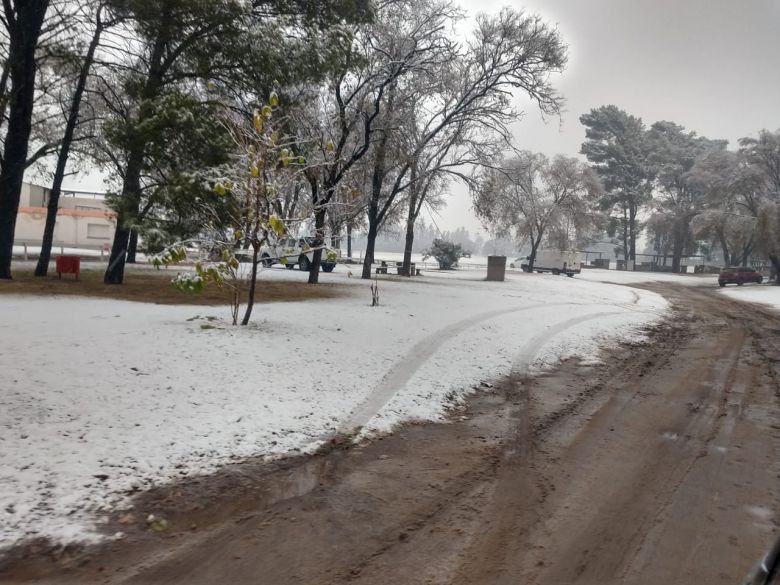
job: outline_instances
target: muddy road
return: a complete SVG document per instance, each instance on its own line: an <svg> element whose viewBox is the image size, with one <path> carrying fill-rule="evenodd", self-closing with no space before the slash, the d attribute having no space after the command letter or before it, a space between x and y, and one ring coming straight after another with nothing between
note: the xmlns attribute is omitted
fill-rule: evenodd
<svg viewBox="0 0 780 585"><path fill-rule="evenodd" d="M535 379L512 378L472 398L447 424L411 425L386 438L358 447L332 450L309 459L281 463L273 468L249 463L216 476L169 486L138 498L135 513L116 518L108 530L126 532L124 539L94 549L48 552L32 546L0 567L0 583L212 584L582 584L739 583L780 529L780 317L764 309L728 300L712 290L655 285L650 288L672 300L675 316L650 332L650 344L610 349L600 367L568 362L552 373ZM167 519L169 529L156 533L145 526L149 512Z"/></svg>

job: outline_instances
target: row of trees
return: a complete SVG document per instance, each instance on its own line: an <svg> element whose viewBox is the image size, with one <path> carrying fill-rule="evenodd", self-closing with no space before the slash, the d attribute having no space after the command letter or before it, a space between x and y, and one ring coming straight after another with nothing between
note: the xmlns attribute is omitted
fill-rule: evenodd
<svg viewBox="0 0 780 585"><path fill-rule="evenodd" d="M604 106L580 117L586 129L586 139L581 150L601 179L605 190L598 204L609 220L609 231L619 238L626 262L635 262L637 238L645 227L656 254L671 257L673 271L679 270L683 255L696 253L699 243L719 248L727 265L747 263L751 257L769 258L777 271L780 248L777 228L780 209L780 185L777 172L780 167L780 132L760 131L758 138L740 138L738 150L729 150L727 141L702 137L673 122L661 121L646 127L642 120L614 106Z"/></svg>
<svg viewBox="0 0 780 585"><path fill-rule="evenodd" d="M123 283L125 263L134 261L140 235L149 251L168 250L172 243L189 239L208 240L219 257L240 245L257 248L309 221L313 226L316 252L308 282L316 283L326 231L337 234L365 225L367 236L363 277L368 279L377 235L388 221L404 223L407 272L420 211L441 201L449 179L476 185L475 168L494 168L511 136L507 128L520 114L511 107L512 93L523 92L545 113L558 114L562 101L549 80L566 65L566 50L556 30L535 16L511 9L478 17L466 42L454 31L465 17L456 4L445 0L323 1L315 4L302 0L167 0L10 0L2 5L4 66L0 83L2 158L0 162L0 278L10 278L13 236L22 179L29 166L43 162L55 169L38 275L46 274L62 179L83 166L99 166L112 180L109 202L118 217L105 282Z"/></svg>
<svg viewBox="0 0 780 585"><path fill-rule="evenodd" d="M682 256L695 253L701 245L721 250L725 264L747 264L751 258L769 258L777 272L780 255L780 174L780 132L762 131L757 138L741 138L738 150L728 150L727 141L704 138L672 122L660 121L647 128L641 120L614 106L603 106L580 117L587 133L581 150L589 164L560 155L551 160L540 154L520 152L493 168L482 170L473 192L475 210L486 224L511 235L530 246L530 266L540 245L564 248L583 247L606 232L619 241L627 266L636 260L637 239L645 229L658 256L671 257L672 269L679 272Z"/></svg>
<svg viewBox="0 0 780 585"><path fill-rule="evenodd" d="M460 245L464 253L476 255L491 255L500 254L511 255L517 251L517 246L514 238L498 238L486 240L480 233L472 233L464 227L459 227L453 230L441 230L435 224L426 222L423 218L419 218L414 228L414 242L413 251L420 252L430 248L434 241L438 239ZM406 250L405 229L405 222L401 221L397 223L386 223L376 240L376 247L384 252L402 253ZM366 241L365 234L357 233L352 236L353 246L365 248ZM343 238L341 242L335 241L333 246L341 244L343 248L345 244Z"/></svg>

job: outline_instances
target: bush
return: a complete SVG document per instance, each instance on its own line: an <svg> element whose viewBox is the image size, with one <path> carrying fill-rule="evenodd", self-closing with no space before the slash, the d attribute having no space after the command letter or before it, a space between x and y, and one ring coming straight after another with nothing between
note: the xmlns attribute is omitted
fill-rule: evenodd
<svg viewBox="0 0 780 585"><path fill-rule="evenodd" d="M429 249L424 252L423 261L429 257L433 257L438 261L440 270L449 270L457 267L458 260L463 256L463 251L461 245L450 242L440 239L435 239Z"/></svg>

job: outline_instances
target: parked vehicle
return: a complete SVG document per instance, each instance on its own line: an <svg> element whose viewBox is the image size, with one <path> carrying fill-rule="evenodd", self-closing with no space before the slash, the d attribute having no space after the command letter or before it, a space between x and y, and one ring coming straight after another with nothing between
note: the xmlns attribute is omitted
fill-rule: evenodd
<svg viewBox="0 0 780 585"><path fill-rule="evenodd" d="M763 283L763 276L758 272L752 268L748 267L728 267L721 270L718 277L718 282L719 286L723 287L730 283L734 283L740 286L747 282L754 282L758 284Z"/></svg>
<svg viewBox="0 0 780 585"><path fill-rule="evenodd" d="M301 238L282 238L275 247L269 247L261 250L261 260L264 266L269 267L276 263L280 263L288 269L293 269L297 264L300 270L309 271L313 262L314 252L314 237L305 237ZM332 272L336 265L338 254L333 250L325 246L322 251L320 266L324 272Z"/></svg>
<svg viewBox="0 0 780 585"><path fill-rule="evenodd" d="M546 272L550 272L555 275L564 274L569 277L581 273L581 266L579 257L579 253L573 250L538 250L532 270L539 273ZM528 261L531 256L524 258L519 267L526 272L530 272ZM510 264L514 267L515 263Z"/></svg>

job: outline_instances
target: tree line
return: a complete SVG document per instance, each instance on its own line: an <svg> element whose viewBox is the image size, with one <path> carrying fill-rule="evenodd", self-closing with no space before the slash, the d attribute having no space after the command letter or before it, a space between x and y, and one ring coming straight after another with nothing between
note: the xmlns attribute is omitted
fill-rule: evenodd
<svg viewBox="0 0 780 585"><path fill-rule="evenodd" d="M747 265L751 259L769 259L776 275L780 266L780 131L761 130L756 138L740 138L737 150L728 150L728 141L700 136L673 122L659 121L647 127L642 120L613 105L597 108L579 117L586 130L581 151L588 163L560 155L549 160L545 155L522 151L505 158L499 165L482 170L472 192L475 208L484 223L531 246L530 266L542 244L562 248L585 247L605 233L619 241L626 266L636 262L638 237L645 232L657 256L670 257L672 270L679 272L682 258L704 249L721 251L725 265Z"/></svg>
<svg viewBox="0 0 780 585"><path fill-rule="evenodd" d="M366 228L363 278L369 278L378 233L393 221L404 225L407 274L420 212L443 202L450 180L476 186L477 169L494 167L512 138L508 128L521 114L512 107L513 94L522 93L546 114L558 115L563 102L549 79L566 66L566 48L557 30L535 15L508 8L493 14L478 14L466 38L455 31L467 17L456 3L443 0L320 0L166 0L7 0L2 9L3 70L0 79L0 278L11 278L13 236L24 172L38 164L54 170L37 276L46 275L62 182L71 173L95 167L111 178L107 202L117 217L105 283L122 284L126 265L135 261L139 243L166 263L181 257L175 243L198 240L211 246L223 272L202 272L203 277L229 273L236 247L259 248L311 224L315 245L308 282L316 284L326 235Z"/></svg>
<svg viewBox="0 0 780 585"><path fill-rule="evenodd" d="M477 15L466 37L456 31L467 17L455 3L444 0L321 0L169 0L7 0L2 7L0 101L0 278L11 278L13 236L24 172L43 165L52 177L42 250L35 274L46 275L63 179L76 171L97 167L111 179L107 201L117 217L105 283L122 284L126 263L134 263L140 240L145 252L169 261L180 256L175 244L199 240L228 274L238 247L258 249L310 224L315 246L308 282L317 283L326 235L365 233L363 278L369 278L377 239L384 228L400 226L404 241L404 271L408 272L421 212L444 204L452 181L463 181L473 195L475 210L498 239L510 235L530 246L532 257L542 245L572 246L606 232L619 240L626 262L635 262L637 239L646 232L659 254L671 256L674 269L703 242L721 250L728 265L764 255L779 267L780 132L764 131L729 151L726 141L703 137L665 120L649 125L614 106L599 107L580 117L587 133L581 151L587 161L561 155L552 158L514 148L509 128L521 115L511 104L520 93L547 115L558 115L564 102L550 81L567 66L567 49L557 30L536 15L513 9Z"/></svg>

